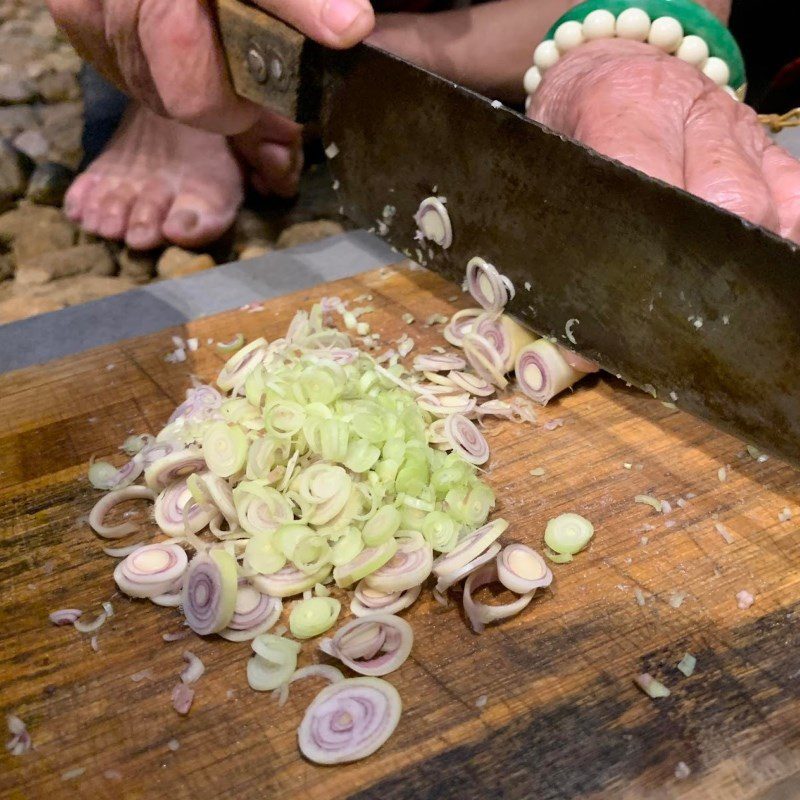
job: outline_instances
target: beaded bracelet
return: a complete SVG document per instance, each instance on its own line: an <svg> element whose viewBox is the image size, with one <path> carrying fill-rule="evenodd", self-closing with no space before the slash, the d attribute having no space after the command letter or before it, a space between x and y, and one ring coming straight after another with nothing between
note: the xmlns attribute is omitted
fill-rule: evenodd
<svg viewBox="0 0 800 800"><path fill-rule="evenodd" d="M527 95L526 108L540 83L544 72L555 64L564 54L589 41L611 38L620 38L648 43L694 66L737 100L743 100L747 89L744 63L740 49L730 32L710 11L691 0L589 0L574 7L556 22L534 52L532 67L527 70L523 82Z"/></svg>

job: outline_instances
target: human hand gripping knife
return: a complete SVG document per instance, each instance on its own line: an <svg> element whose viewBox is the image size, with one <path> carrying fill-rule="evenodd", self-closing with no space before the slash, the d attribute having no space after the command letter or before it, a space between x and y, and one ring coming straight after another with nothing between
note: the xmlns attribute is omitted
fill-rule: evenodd
<svg viewBox="0 0 800 800"><path fill-rule="evenodd" d="M598 362L604 369L800 467L800 256L797 246L726 211L603 156L487 98L366 44L343 52L324 49L263 12L235 0L218 0L219 23L233 82L240 95L303 122L319 120L344 213L360 226L376 229L394 248L458 283L470 258L480 255L512 280L517 292L507 309L531 328ZM445 200L452 236L433 230L433 240L420 238L417 213L423 200L433 195Z"/></svg>

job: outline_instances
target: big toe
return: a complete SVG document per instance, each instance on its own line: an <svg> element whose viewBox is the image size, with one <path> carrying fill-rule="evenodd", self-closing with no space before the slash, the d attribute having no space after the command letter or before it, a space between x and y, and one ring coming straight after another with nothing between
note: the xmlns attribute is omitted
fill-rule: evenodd
<svg viewBox="0 0 800 800"><path fill-rule="evenodd" d="M187 248L195 248L208 244L221 236L232 224L239 206L239 201L211 205L206 198L188 194L178 194L162 226L163 236L170 241Z"/></svg>

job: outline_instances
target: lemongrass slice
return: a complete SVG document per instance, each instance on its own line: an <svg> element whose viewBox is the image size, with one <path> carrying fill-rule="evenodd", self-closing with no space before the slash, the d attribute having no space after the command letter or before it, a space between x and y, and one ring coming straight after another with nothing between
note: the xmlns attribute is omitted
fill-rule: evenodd
<svg viewBox="0 0 800 800"><path fill-rule="evenodd" d="M250 640L270 630L280 617L283 607L280 599L263 594L245 581L239 581L233 615L227 627L219 631L219 635L230 641L243 641Z"/></svg>
<svg viewBox="0 0 800 800"><path fill-rule="evenodd" d="M295 604L289 616L289 627L292 634L299 639L311 638L320 635L331 628L337 621L341 608L340 601L330 597L313 597L301 601Z"/></svg>
<svg viewBox="0 0 800 800"><path fill-rule="evenodd" d="M71 625L84 613L79 609L65 608L53 612L49 615L49 619L53 624L58 626Z"/></svg>
<svg viewBox="0 0 800 800"><path fill-rule="evenodd" d="M490 453L488 444L482 433L478 429L474 423L461 414L454 414L446 418L444 430L448 440L453 449L457 453L465 460L476 465L484 464L489 458Z"/></svg>
<svg viewBox="0 0 800 800"><path fill-rule="evenodd" d="M120 448L122 450L130 456L134 456L141 452L146 447L154 442L156 438L149 434L140 434L127 437Z"/></svg>
<svg viewBox="0 0 800 800"><path fill-rule="evenodd" d="M435 591L440 594L444 594L450 587L456 584L485 564L495 559L501 551L501 546L498 542L494 542L487 550L460 568L444 573L438 579L435 587Z"/></svg>
<svg viewBox="0 0 800 800"><path fill-rule="evenodd" d="M397 543L394 538L390 538L376 547L366 547L354 558L350 562L334 567L333 574L335 582L342 588L347 588L371 573L379 569L392 558L397 550Z"/></svg>
<svg viewBox="0 0 800 800"><path fill-rule="evenodd" d="M501 517L490 522L461 539L452 551L436 559L433 564L432 571L439 578L460 569L479 556L493 544L508 527L508 522Z"/></svg>
<svg viewBox="0 0 800 800"><path fill-rule="evenodd" d="M182 602L182 592L183 580L179 579L163 593L149 598L154 604L165 607L171 607L176 608L180 606Z"/></svg>
<svg viewBox="0 0 800 800"><path fill-rule="evenodd" d="M338 630L332 639L323 639L320 643L320 649L327 654L339 659L347 666L359 674L377 677L385 675L397 669L404 663L411 651L413 643L413 632L410 625L399 617L389 614L374 614L368 616L354 619ZM378 646L374 651L370 646L365 649L364 631L368 632L368 643L376 642Z"/></svg>
<svg viewBox="0 0 800 800"><path fill-rule="evenodd" d="M487 339L474 333L467 333L464 338L462 346L466 357L473 369L481 378L499 388L503 389L509 384L504 375L504 365L503 360Z"/></svg>
<svg viewBox="0 0 800 800"><path fill-rule="evenodd" d="M446 249L452 244L453 235L449 215L444 204L444 199L433 196L429 196L421 202L414 218L421 236Z"/></svg>
<svg viewBox="0 0 800 800"><path fill-rule="evenodd" d="M155 491L160 491L179 480L195 472L201 472L206 470L206 462L203 455L199 450L190 448L169 453L150 464L145 471L145 481L149 487Z"/></svg>
<svg viewBox="0 0 800 800"><path fill-rule="evenodd" d="M458 387L478 397L486 397L491 395L495 392L495 388L492 384L480 377L467 372L453 371L448 374L449 380Z"/></svg>
<svg viewBox="0 0 800 800"><path fill-rule="evenodd" d="M111 508L122 502L133 499L139 499L156 500L155 493L146 487L136 486L130 486L123 489L116 490L108 493L95 504L90 513L88 521L95 533L104 538L112 539L121 538L137 530L138 526L134 523L129 522L114 526L106 526L103 521L106 515Z"/></svg>
<svg viewBox="0 0 800 800"><path fill-rule="evenodd" d="M252 536L245 547L244 558L244 563L247 568L259 573L268 575L280 571L286 564L286 556L276 548L274 540L274 532L262 532Z"/></svg>
<svg viewBox="0 0 800 800"><path fill-rule="evenodd" d="M553 576L551 571L542 557L533 549L523 544L515 543L503 548L497 558L498 579L506 588L518 594L523 594L551 584Z"/></svg>
<svg viewBox="0 0 800 800"><path fill-rule="evenodd" d="M233 528L239 525L239 520L233 497L232 490L228 482L217 475L213 473L205 473L201 476L197 476L198 481L202 481L202 485L210 500L222 514L230 527Z"/></svg>
<svg viewBox="0 0 800 800"><path fill-rule="evenodd" d="M463 346L464 337L473 330L476 319L484 313L482 309L478 308L470 308L458 311L451 317L449 322L443 331L443 336L448 342L454 346L459 347Z"/></svg>
<svg viewBox="0 0 800 800"><path fill-rule="evenodd" d="M412 368L418 371L443 372L454 370L462 370L466 368L466 363L463 357L453 354L442 353L444 354L421 354L415 357Z"/></svg>
<svg viewBox="0 0 800 800"><path fill-rule="evenodd" d="M396 689L388 682L375 678L353 678L336 682L322 690L307 709L298 731L298 741L301 753L312 762L320 764L334 764L352 762L370 755L380 748L392 734L397 726L402 712L402 702Z"/></svg>
<svg viewBox="0 0 800 800"><path fill-rule="evenodd" d="M206 527L217 512L213 506L196 504L184 478L164 489L155 500L154 513L155 520L162 532L171 536L181 536L190 533L194 534Z"/></svg>
<svg viewBox="0 0 800 800"><path fill-rule="evenodd" d="M297 666L297 656L300 650L300 643L270 634L262 634L254 638L251 645L255 655L247 664L247 677L249 686L256 691L270 691L288 683Z"/></svg>
<svg viewBox="0 0 800 800"><path fill-rule="evenodd" d="M566 348L561 345L557 345L561 353L569 365L579 372L586 373L591 373L599 371L600 367L596 362L586 358L575 352Z"/></svg>
<svg viewBox="0 0 800 800"><path fill-rule="evenodd" d="M495 267L477 255L469 261L466 268L466 283L468 290L477 303L486 310L499 311L507 305L509 299L508 284L502 280L501 275Z"/></svg>
<svg viewBox="0 0 800 800"><path fill-rule="evenodd" d="M153 597L168 591L173 584L185 574L189 560L184 549L176 543L157 543L141 547L117 564L114 571L114 579L120 590L132 597L145 598Z"/></svg>
<svg viewBox="0 0 800 800"><path fill-rule="evenodd" d="M188 624L197 634L204 635L217 632L228 626L234 614L238 588L237 565L235 558L222 549L214 549L203 553L198 553L191 561L184 577L182 603L183 610Z"/></svg>
<svg viewBox="0 0 800 800"><path fill-rule="evenodd" d="M398 536L397 552L381 567L363 578L366 585L381 592L400 592L422 584L431 572L433 564L433 551L423 536L415 531L407 531L405 536Z"/></svg>
<svg viewBox="0 0 800 800"><path fill-rule="evenodd" d="M180 676L182 682L188 685L195 683L205 673L205 666L201 659L192 652L187 650L182 653L183 659L187 662L187 666L182 672Z"/></svg>
<svg viewBox="0 0 800 800"><path fill-rule="evenodd" d="M306 574L292 565L288 565L272 574L256 575L250 578L252 585L261 592L270 596L282 598L291 596L313 588L315 584L323 581L330 573L331 568L329 564L321 567L316 573Z"/></svg>
<svg viewBox="0 0 800 800"><path fill-rule="evenodd" d="M451 515L439 510L434 510L425 516L421 524L421 532L434 550L441 553L451 552L457 544L461 526Z"/></svg>
<svg viewBox="0 0 800 800"><path fill-rule="evenodd" d="M401 523L401 514L395 506L387 504L381 507L363 526L361 533L365 545L373 547L381 544L393 536L399 528Z"/></svg>
<svg viewBox="0 0 800 800"><path fill-rule="evenodd" d="M309 678L319 677L327 681L332 684L344 680L344 675L339 669L331 665L323 664L313 664L295 670L290 679L290 683Z"/></svg>
<svg viewBox="0 0 800 800"><path fill-rule="evenodd" d="M258 338L242 348L231 357L221 371L217 379L217 385L226 392L242 385L248 376L261 362L267 350L267 341L262 338Z"/></svg>
<svg viewBox="0 0 800 800"><path fill-rule="evenodd" d="M216 422L207 427L203 436L202 444L205 461L212 473L222 478L227 478L241 471L245 464L248 448L248 442L244 432L241 427L234 425L229 425L224 422Z"/></svg>
<svg viewBox="0 0 800 800"><path fill-rule="evenodd" d="M531 590L510 603L497 606L491 606L474 600L473 593L481 587L498 581L498 574L496 562L492 561L470 574L465 583L463 597L464 610L474 632L481 633L486 624L516 615L530 603L536 590Z"/></svg>
<svg viewBox="0 0 800 800"><path fill-rule="evenodd" d="M330 560L334 567L340 567L355 559L358 555L364 549L364 545L361 532L356 527L348 527L339 533L330 553Z"/></svg>
<svg viewBox="0 0 800 800"><path fill-rule="evenodd" d="M91 464L88 473L88 478L94 487L103 490L109 490L125 488L133 483L144 470L144 460L142 456L134 455L122 468L117 468L108 462L96 461Z"/></svg>
<svg viewBox="0 0 800 800"><path fill-rule="evenodd" d="M491 344L503 363L503 372L509 372L513 369L517 354L523 347L535 341L536 337L506 314L499 316L487 312L475 321L473 333L483 337Z"/></svg>
<svg viewBox="0 0 800 800"><path fill-rule="evenodd" d="M206 384L198 384L186 390L186 399L173 412L168 421L168 425L180 419L194 421L201 421L211 418L222 403L222 396L213 386Z"/></svg>
<svg viewBox="0 0 800 800"><path fill-rule="evenodd" d="M521 391L536 402L545 405L555 396L573 385L585 375L570 366L557 346L545 339L539 339L520 350L517 356L515 370L518 385Z"/></svg>
<svg viewBox="0 0 800 800"><path fill-rule="evenodd" d="M362 580L355 588L353 598L350 605L350 610L357 618L377 613L394 614L411 606L419 596L422 588L421 584L401 592L384 593L371 588Z"/></svg>
<svg viewBox="0 0 800 800"><path fill-rule="evenodd" d="M566 513L548 521L545 531L544 538L545 544L555 553L562 555L574 555L586 547L594 534L594 527L590 521L575 513Z"/></svg>

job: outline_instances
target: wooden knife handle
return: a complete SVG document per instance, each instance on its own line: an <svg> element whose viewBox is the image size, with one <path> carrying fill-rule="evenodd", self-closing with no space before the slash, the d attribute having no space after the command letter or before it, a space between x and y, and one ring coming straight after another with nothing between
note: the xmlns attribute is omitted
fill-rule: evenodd
<svg viewBox="0 0 800 800"><path fill-rule="evenodd" d="M219 27L225 56L236 93L302 124L318 119L322 88L322 47L291 27L265 12L239 0L216 0Z"/></svg>

